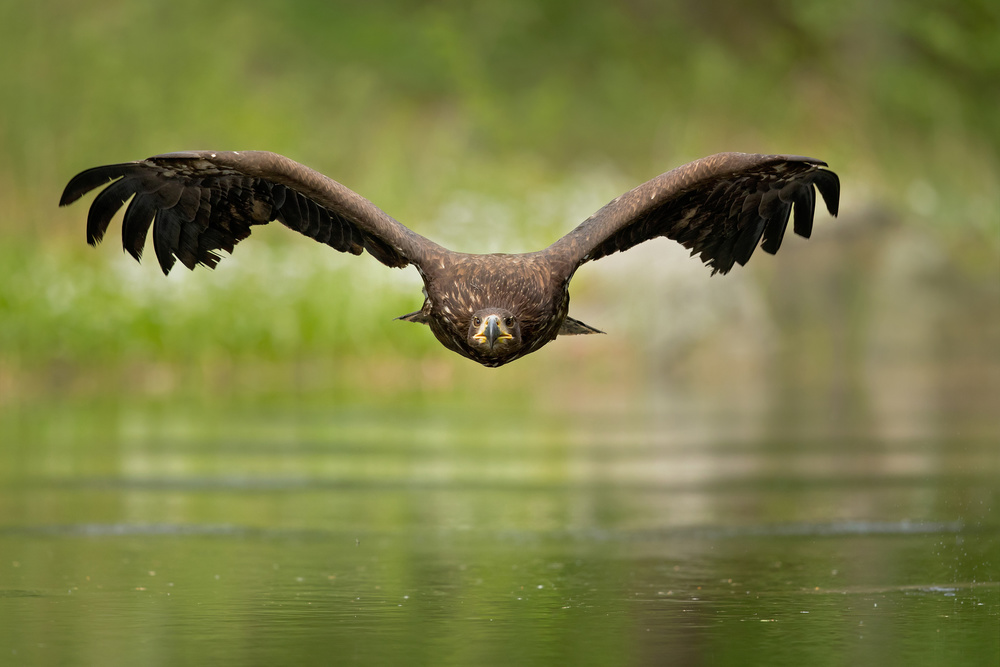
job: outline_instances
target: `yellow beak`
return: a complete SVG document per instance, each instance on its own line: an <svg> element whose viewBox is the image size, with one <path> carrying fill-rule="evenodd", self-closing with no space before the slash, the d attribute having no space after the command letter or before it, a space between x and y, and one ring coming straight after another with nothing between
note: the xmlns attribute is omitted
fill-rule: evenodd
<svg viewBox="0 0 1000 667"><path fill-rule="evenodd" d="M512 339L513 337L502 325L500 318L496 315L491 315L486 318L481 327L473 337L476 340L481 343L487 343L492 350L497 340Z"/></svg>

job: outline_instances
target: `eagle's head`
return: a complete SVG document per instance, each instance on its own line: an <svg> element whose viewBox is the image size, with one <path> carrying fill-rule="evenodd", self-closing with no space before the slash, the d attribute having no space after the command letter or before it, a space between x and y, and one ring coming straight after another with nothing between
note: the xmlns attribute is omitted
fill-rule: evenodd
<svg viewBox="0 0 1000 667"><path fill-rule="evenodd" d="M470 321L467 340L469 347L480 357L498 362L496 366L504 363L521 348L522 342L519 322L516 316L508 310L500 308L486 308L475 312Z"/></svg>

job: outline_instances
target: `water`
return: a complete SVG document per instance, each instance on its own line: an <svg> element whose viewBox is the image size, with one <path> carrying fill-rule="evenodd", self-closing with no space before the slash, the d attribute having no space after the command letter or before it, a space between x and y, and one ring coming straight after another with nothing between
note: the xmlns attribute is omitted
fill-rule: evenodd
<svg viewBox="0 0 1000 667"><path fill-rule="evenodd" d="M996 664L1000 656L1000 525L992 511L998 497L996 441L971 421L948 437L902 438L751 430L746 413L702 413L680 402L668 413L651 409L566 411L516 406L479 412L454 404L449 419L419 403L328 405L163 404L140 398L110 404L68 402L22 412L6 426L0 505L0 664L652 664Z"/></svg>
<svg viewBox="0 0 1000 667"><path fill-rule="evenodd" d="M229 330L212 319L164 332L163 346L86 362L66 353L61 337L89 349L74 320L54 320L53 360L37 368L14 353L0 359L0 665L374 664L1000 665L1000 368L1000 295L994 275L955 271L906 235L883 244L844 225L840 243L824 246L815 240L762 265L759 276L707 280L697 263L657 262L655 243L601 262L582 277L575 315L610 334L560 339L529 359L491 371L443 352L364 348L365 329L328 352L296 346L268 362L225 342ZM269 303L205 292L204 304L224 303L256 323L278 319ZM217 329L214 347L184 332ZM429 335L415 326L398 337Z"/></svg>

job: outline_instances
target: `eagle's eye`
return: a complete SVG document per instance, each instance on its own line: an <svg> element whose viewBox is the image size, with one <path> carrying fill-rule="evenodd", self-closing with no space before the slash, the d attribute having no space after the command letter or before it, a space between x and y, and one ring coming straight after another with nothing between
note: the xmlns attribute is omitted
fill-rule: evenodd
<svg viewBox="0 0 1000 667"><path fill-rule="evenodd" d="M513 326L514 321L514 317L506 317L504 320L504 326L509 327Z"/></svg>
<svg viewBox="0 0 1000 667"><path fill-rule="evenodd" d="M476 316L473 319L473 325L477 327L481 325L481 321L480 317Z"/></svg>

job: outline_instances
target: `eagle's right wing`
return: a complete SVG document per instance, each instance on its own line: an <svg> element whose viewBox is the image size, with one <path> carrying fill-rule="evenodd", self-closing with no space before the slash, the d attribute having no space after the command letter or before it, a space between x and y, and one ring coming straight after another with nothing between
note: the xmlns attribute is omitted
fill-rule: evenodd
<svg viewBox="0 0 1000 667"><path fill-rule="evenodd" d="M255 151L227 152L195 151L159 155L140 161L92 168L79 174L69 182L60 201L61 207L72 203L92 189L108 185L92 202L88 217L87 240L93 246L101 241L115 213L132 197L123 219L123 244L126 251L139 261L152 223L154 249L162 271L168 273L178 258L190 270L200 263L213 269L221 257L219 250L231 253L237 243L249 236L252 226L277 220L292 229L343 252L359 255L365 250L388 267L400 267L419 262L427 250L438 246L394 220L371 202L337 182L305 166L274 153Z"/></svg>

